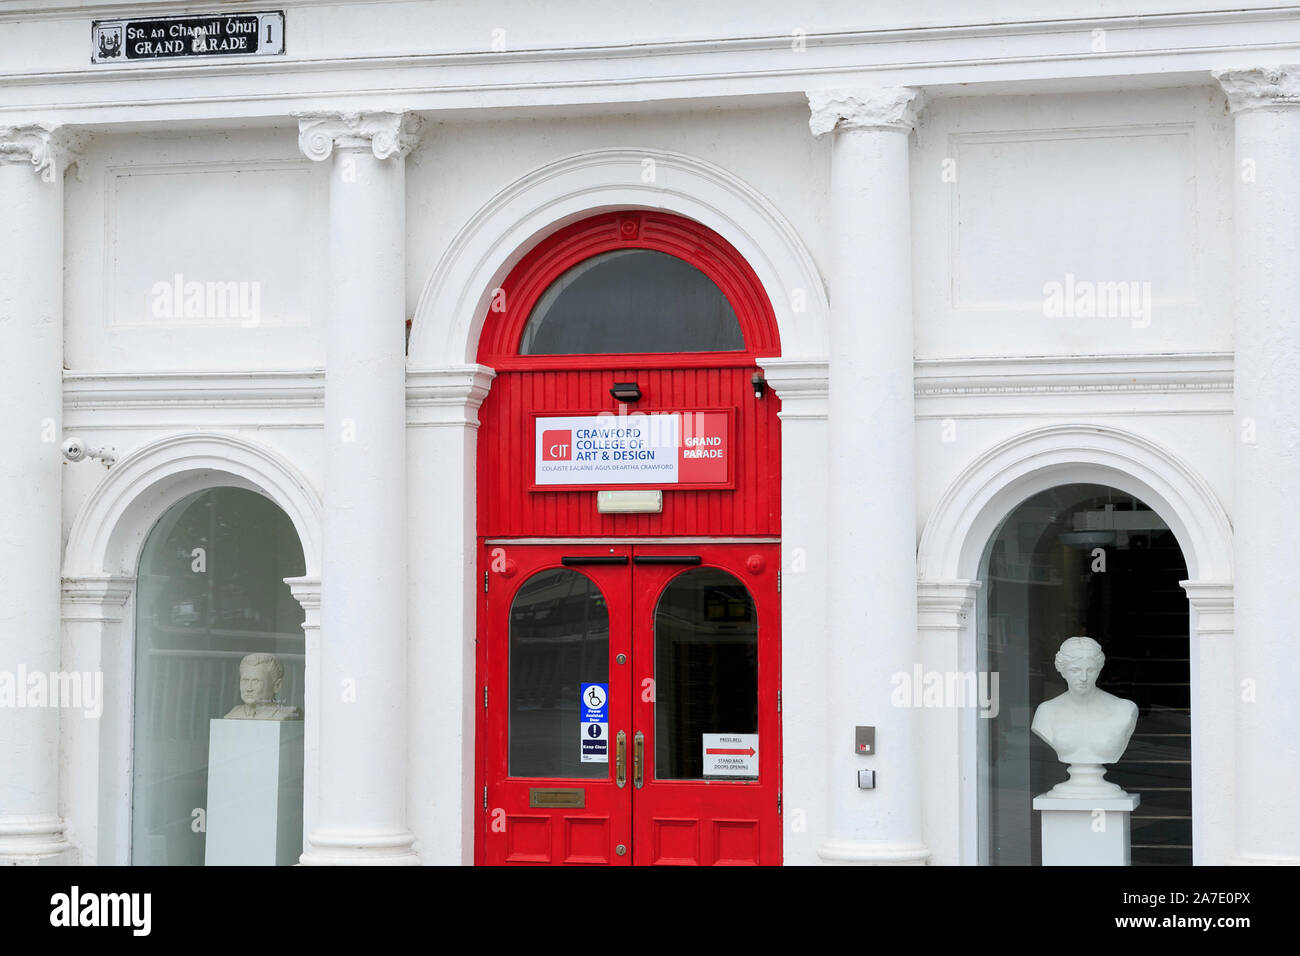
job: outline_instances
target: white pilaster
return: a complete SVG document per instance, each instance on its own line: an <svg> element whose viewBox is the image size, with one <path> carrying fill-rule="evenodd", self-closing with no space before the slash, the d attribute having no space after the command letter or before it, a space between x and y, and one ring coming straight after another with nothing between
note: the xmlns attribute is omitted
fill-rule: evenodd
<svg viewBox="0 0 1300 956"><path fill-rule="evenodd" d="M476 612L480 571L476 566L476 447L479 411L495 373L482 365L411 372L408 388L408 481L412 503L409 544L410 672L411 825L417 836L420 856L429 865L473 864L475 826L481 821L481 803L475 794L475 724L481 693L476 691Z"/></svg>
<svg viewBox="0 0 1300 956"><path fill-rule="evenodd" d="M832 134L830 192L831 387L829 395L830 631L828 747L831 829L819 852L824 860L840 863L920 864L930 855L922 839L916 709L890 706L891 675L910 672L919 659L916 626L916 538L909 139L923 95L909 87L810 92L811 130L816 135ZM877 755L861 757L853 750L855 725L875 726ZM857 770L876 770L876 790L857 789Z"/></svg>
<svg viewBox="0 0 1300 956"><path fill-rule="evenodd" d="M1234 754L1235 718L1238 696L1234 674L1234 588L1232 582L1190 581L1180 582L1188 597L1191 617L1190 656L1190 679L1194 693L1191 718L1193 817L1193 864L1198 865L1223 865L1232 861L1236 830Z"/></svg>
<svg viewBox="0 0 1300 956"><path fill-rule="evenodd" d="M0 768L0 863L64 863L71 848L58 807L59 708L29 694L31 676L42 683L60 669L60 645L63 309L63 168L71 140L56 126L0 127L0 450L0 580L4 596L0 603Z"/></svg>
<svg viewBox="0 0 1300 956"><path fill-rule="evenodd" d="M1300 672L1300 607L1295 594L1295 572L1300 563L1300 324L1300 66L1217 71L1234 116L1236 157L1234 223L1236 272L1234 346L1236 436L1234 512L1236 727L1237 862L1300 864L1300 711L1296 707L1295 675Z"/></svg>
<svg viewBox="0 0 1300 956"><path fill-rule="evenodd" d="M299 145L309 159L332 162L330 185L329 307L326 335L324 514L321 626L319 796L303 864L418 864L407 822L406 600L405 289L405 157L415 143L415 117L400 113L334 113L301 115Z"/></svg>
<svg viewBox="0 0 1300 956"><path fill-rule="evenodd" d="M292 595L304 610L303 632L306 667L304 675L304 755L303 832L304 848L314 825L319 798L320 706L321 700L319 667L321 650L320 631L321 579L313 576L285 578Z"/></svg>
<svg viewBox="0 0 1300 956"><path fill-rule="evenodd" d="M982 711L978 708L980 687L987 687L993 700L992 676L982 679L974 668L974 631L971 614L980 584L970 579L919 580L916 587L917 614L922 680L932 674L941 675L944 682L962 690L963 700L944 700L944 706L921 708L919 715L919 738L923 743L917 754L921 769L924 840L932 855L932 864L957 865L963 862L962 822L974 819L975 811L965 779L973 778L972 755L976 753L976 721ZM913 702L919 688L911 687Z"/></svg>
<svg viewBox="0 0 1300 956"><path fill-rule="evenodd" d="M827 441L828 363L824 358L791 358L759 358L767 383L781 400L782 496L782 760L783 852L785 864L803 865L819 863L817 848L830 833L829 810L823 783L827 776L828 714L825 690L828 661Z"/></svg>
<svg viewBox="0 0 1300 956"><path fill-rule="evenodd" d="M83 688L92 687L96 695L95 707L69 712L61 727L61 785L69 837L78 847L78 862L84 865L108 864L127 861L129 852L129 801L125 802L126 813L114 814L115 800L102 798L101 749L104 740L114 735L130 737L130 717L109 706L107 694L121 692L106 677L113 667L112 657L120 646L121 631L136 584L134 576L100 575L63 579L61 670L83 676Z"/></svg>

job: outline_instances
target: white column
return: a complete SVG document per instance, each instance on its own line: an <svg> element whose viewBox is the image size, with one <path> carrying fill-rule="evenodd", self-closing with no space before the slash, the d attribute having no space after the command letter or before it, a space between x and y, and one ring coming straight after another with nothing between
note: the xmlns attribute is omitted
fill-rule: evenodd
<svg viewBox="0 0 1300 956"><path fill-rule="evenodd" d="M311 160L332 160L330 186L329 305L326 346L323 568L322 573L319 798L304 864L418 864L406 818L406 648L405 249L405 156L415 144L414 117L397 113L315 114L300 116L300 147Z"/></svg>
<svg viewBox="0 0 1300 956"><path fill-rule="evenodd" d="M476 615L482 571L476 563L476 454L479 411L495 373L485 366L473 366L411 371L408 392L410 515L409 559L412 571L409 589L411 652L410 662L411 820L422 861L432 865L473 864L475 828L481 823L481 794L475 794L475 722L483 699L476 687Z"/></svg>
<svg viewBox="0 0 1300 956"><path fill-rule="evenodd" d="M1295 593L1296 570L1300 565L1300 65L1270 69L1227 70L1215 74L1227 94L1234 117L1236 158L1234 221L1235 246L1234 404L1238 431L1234 472L1234 581L1237 706L1237 860L1300 864L1300 717L1295 682L1300 670L1300 604Z"/></svg>
<svg viewBox="0 0 1300 956"><path fill-rule="evenodd" d="M29 694L29 680L43 682L60 669L61 563L61 453L63 334L63 169L68 141L56 128L45 126L0 127L0 587L4 592L0 604L0 864L64 862L70 847L58 809L59 711Z"/></svg>
<svg viewBox="0 0 1300 956"><path fill-rule="evenodd" d="M827 454L828 362L823 358L759 358L766 380L781 401L782 590L782 773L783 862L788 865L818 864L817 849L830 832L826 787L828 751L826 681L828 666Z"/></svg>
<svg viewBox="0 0 1300 956"><path fill-rule="evenodd" d="M809 93L813 134L832 134L829 210L831 243L828 281L831 309L831 380L829 397L830 623L829 719L831 834L819 851L825 860L842 863L924 863L930 853L922 842L916 710L891 706L891 675L910 672L919 659L916 626L916 538L909 139L923 95L905 87ZM854 726L875 726L877 754L866 758L854 752ZM876 770L876 790L858 790L857 770Z"/></svg>

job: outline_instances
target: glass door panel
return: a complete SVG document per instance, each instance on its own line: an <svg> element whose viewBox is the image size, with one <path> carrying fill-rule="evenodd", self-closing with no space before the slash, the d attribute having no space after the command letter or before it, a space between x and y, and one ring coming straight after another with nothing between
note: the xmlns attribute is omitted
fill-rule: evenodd
<svg viewBox="0 0 1300 956"><path fill-rule="evenodd" d="M583 762L575 730L580 724L580 692L583 684L609 685L609 615L604 595L591 579L569 568L553 568L537 573L524 584L511 605L509 629L509 772L512 777L607 778L608 762Z"/></svg>
<svg viewBox="0 0 1300 956"><path fill-rule="evenodd" d="M704 779L704 735L758 733L758 631L754 602L745 586L728 573L712 567L685 571L670 582L659 601L655 613L655 779Z"/></svg>

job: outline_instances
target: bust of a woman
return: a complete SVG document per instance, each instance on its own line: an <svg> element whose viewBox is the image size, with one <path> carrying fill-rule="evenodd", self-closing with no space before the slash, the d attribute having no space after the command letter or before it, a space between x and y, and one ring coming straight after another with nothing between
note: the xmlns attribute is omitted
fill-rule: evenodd
<svg viewBox="0 0 1300 956"><path fill-rule="evenodd" d="M1122 796L1125 792L1115 784L1104 780L1104 765L1118 762L1127 747L1137 721L1138 709L1135 703L1100 690L1094 685L1106 659L1100 646L1092 637L1070 637L1063 642L1055 658L1055 667L1069 685L1066 692L1039 705L1031 723L1032 731L1051 746L1061 761L1068 764L1069 780L1056 785L1049 793L1059 797Z"/></svg>

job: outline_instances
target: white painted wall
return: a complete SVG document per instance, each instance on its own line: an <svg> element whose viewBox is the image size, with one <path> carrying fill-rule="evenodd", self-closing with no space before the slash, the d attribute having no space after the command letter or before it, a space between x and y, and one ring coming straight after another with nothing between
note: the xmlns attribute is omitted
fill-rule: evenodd
<svg viewBox="0 0 1300 956"><path fill-rule="evenodd" d="M1233 514L1232 333L1232 121L1207 69L1275 44L1270 62L1300 62L1300 26L1283 14L1175 16L1222 7L1213 0L1148 0L1121 10L1103 0L822 4L806 18L775 1L673 9L627 0L544 8L532 3L287 2L289 57L265 66L153 65L88 71L88 22L104 2L11 0L0 4L0 124L37 118L83 124L89 142L65 186L65 432L115 448L119 457L167 435L215 430L266 445L312 488L320 489L328 171L298 153L293 110L381 104L426 110L425 138L406 163L406 315L414 315L443 256L507 186L567 156L617 148L678 153L711 163L749 186L809 254L814 277L830 268L830 145L811 136L803 91L838 84L910 83L932 87L911 144L912 281L916 359L916 524L918 539L965 470L988 450L1040 426L1111 425L1153 442L1205 484L1210 502ZM422 371L407 382L411 404L410 591L410 666L435 671L450 659L443 696L410 702L411 825L424 862L463 862L472 848L475 805L464 775L472 773L472 612L473 402L491 378L475 371ZM924 716L920 751L924 838L934 863L971 862L973 815L963 795L973 756L959 725ZM90 833L86 859L113 860L122 747L100 753L82 731L64 737L63 808L73 840ZM804 742L785 764L799 769L810 834L786 839L794 860L810 861L826 823L825 763L842 732L786 712ZM154 315L155 286L185 280L258 284L259 320ZM1151 283L1152 314L1055 318L1043 314L1045 283L1075 281ZM922 657L967 668L956 611L941 623L922 613ZM63 535L105 477L100 464L64 467ZM817 424L800 433L800 448L825 431L823 395L813 386L798 407ZM1233 743L1213 739L1215 792L1229 785ZM1232 723L1231 698L1207 689L1201 714ZM814 563L794 593L824 594L828 574ZM786 526L786 537L824 548L824 528ZM1214 836L1209 863L1228 858L1230 838ZM630 36L671 45L609 51ZM446 629L421 627L438 608L451 608ZM802 368L781 371L794 390L806 387ZM1219 814L1225 806L1197 795L1198 812ZM1096 57L1094 29L1105 29L1108 57ZM1097 17L1046 28L1032 20ZM810 700L819 676L796 676ZM90 626L65 620L65 641ZM758 233L735 217L731 226L753 239ZM420 574L449 576L424 590ZM787 658L800 638L787 628ZM142 541L147 525L121 533Z"/></svg>

